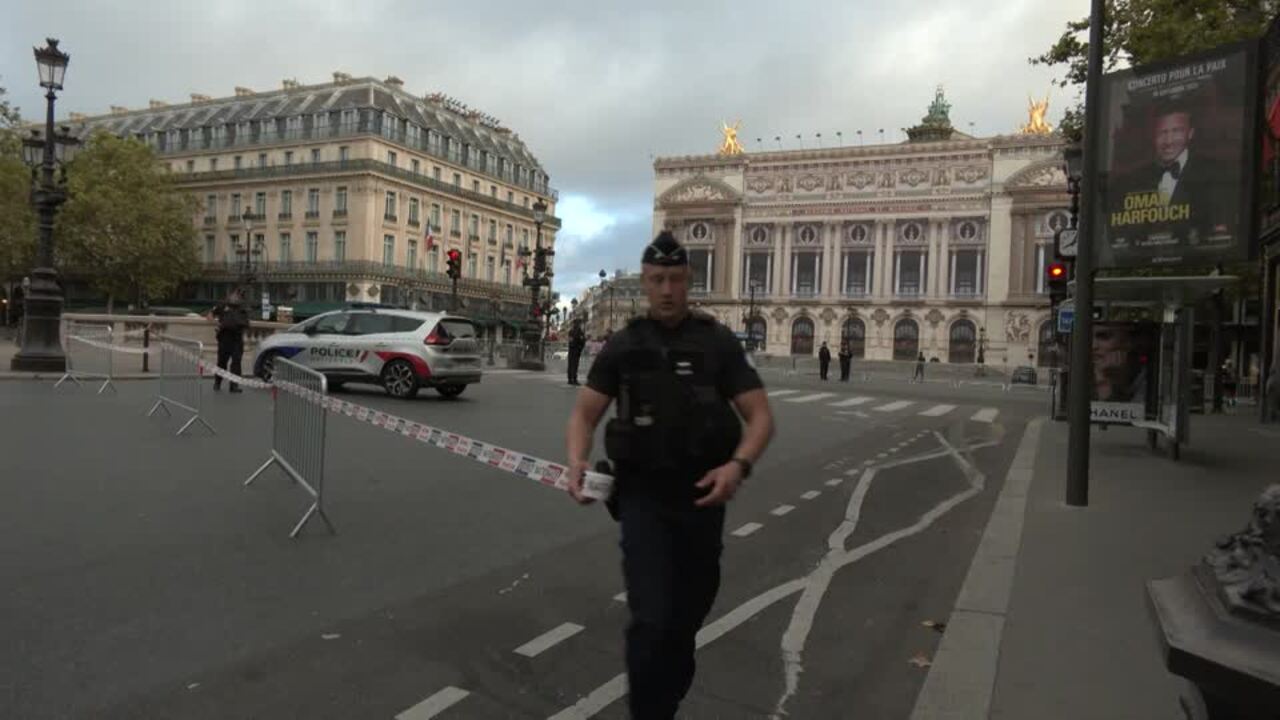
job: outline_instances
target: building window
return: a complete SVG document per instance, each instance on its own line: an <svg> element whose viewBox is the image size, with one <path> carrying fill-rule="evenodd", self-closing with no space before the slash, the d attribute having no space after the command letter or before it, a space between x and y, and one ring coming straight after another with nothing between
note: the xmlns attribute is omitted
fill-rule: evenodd
<svg viewBox="0 0 1280 720"><path fill-rule="evenodd" d="M490 196L493 198L497 198L498 194L498 190L496 185L490 185Z"/></svg>
<svg viewBox="0 0 1280 720"><path fill-rule="evenodd" d="M350 157L349 146L339 146L339 161L344 162L348 161Z"/></svg>
<svg viewBox="0 0 1280 720"><path fill-rule="evenodd" d="M506 202L509 204L514 204L514 193L511 191L507 191L506 196Z"/></svg>
<svg viewBox="0 0 1280 720"><path fill-rule="evenodd" d="M504 283L509 285L512 281L512 268L509 260L503 262Z"/></svg>
<svg viewBox="0 0 1280 720"><path fill-rule="evenodd" d="M431 209L430 224L433 229L438 231L440 227L441 217L441 206L438 204L432 204Z"/></svg>
<svg viewBox="0 0 1280 720"><path fill-rule="evenodd" d="M195 170L195 160L186 160L186 172L189 174L193 174Z"/></svg>
<svg viewBox="0 0 1280 720"><path fill-rule="evenodd" d="M241 213L241 197L239 193L233 193L231 196L230 211L230 215L238 219Z"/></svg>
<svg viewBox="0 0 1280 720"><path fill-rule="evenodd" d="M291 237L289 233L281 233L279 240L279 251L278 258L281 263L291 263Z"/></svg>
<svg viewBox="0 0 1280 720"><path fill-rule="evenodd" d="M455 187L461 187L462 183L462 179L460 173L453 173L453 183Z"/></svg>
<svg viewBox="0 0 1280 720"><path fill-rule="evenodd" d="M756 296L767 296L770 292L772 277L772 255L768 253L752 252L745 253L743 258L744 272L744 284L742 291L749 295L754 285Z"/></svg>
<svg viewBox="0 0 1280 720"><path fill-rule="evenodd" d="M335 195L335 214L345 215L347 212L347 188L344 186L340 186L336 188Z"/></svg>
<svg viewBox="0 0 1280 720"><path fill-rule="evenodd" d="M481 192L480 187L480 181L473 179L472 188L473 192L477 193L477 194Z"/></svg>
<svg viewBox="0 0 1280 720"><path fill-rule="evenodd" d="M395 238L391 235L384 235L383 252L383 264L389 266L394 264L395 254Z"/></svg>
<svg viewBox="0 0 1280 720"><path fill-rule="evenodd" d="M497 238L497 225L496 220L490 220L488 224L488 240L492 242L496 242Z"/></svg>
<svg viewBox="0 0 1280 720"><path fill-rule="evenodd" d="M791 355L812 355L814 351L814 324L810 318L803 316L796 319L793 323L791 337Z"/></svg>
<svg viewBox="0 0 1280 720"><path fill-rule="evenodd" d="M505 227L505 233L504 238L506 246L511 246L513 243L513 233L514 229L512 225L508 224Z"/></svg>
<svg viewBox="0 0 1280 720"><path fill-rule="evenodd" d="M284 165L287 167L291 166L293 162L293 158L294 154L293 151L284 151Z"/></svg>
<svg viewBox="0 0 1280 720"><path fill-rule="evenodd" d="M407 266L411 269L416 269L417 265L418 243L416 239L410 239L408 242Z"/></svg>
<svg viewBox="0 0 1280 720"><path fill-rule="evenodd" d="M435 181L441 181L442 177L442 169L438 166L433 166L432 176Z"/></svg>
<svg viewBox="0 0 1280 720"><path fill-rule="evenodd" d="M233 166L236 171L242 169L242 156L236 155L233 159Z"/></svg>
<svg viewBox="0 0 1280 720"><path fill-rule="evenodd" d="M398 158L396 152L392 151L387 151L387 164L391 165L392 167L396 167Z"/></svg>
<svg viewBox="0 0 1280 720"><path fill-rule="evenodd" d="M982 292L983 252L978 250L959 250L951 254L951 270L950 291L952 295L963 297L979 296Z"/></svg>
<svg viewBox="0 0 1280 720"><path fill-rule="evenodd" d="M337 262L344 262L346 257L346 231L336 231L334 235L334 260Z"/></svg>
<svg viewBox="0 0 1280 720"><path fill-rule="evenodd" d="M469 239L478 239L479 235L479 216L474 214L470 216L468 229Z"/></svg>
<svg viewBox="0 0 1280 720"><path fill-rule="evenodd" d="M976 333L974 325L971 321L962 319L955 322L950 329L948 351L948 362L968 364L975 362L976 352Z"/></svg>
<svg viewBox="0 0 1280 720"><path fill-rule="evenodd" d="M384 219L394 221L396 220L396 193L393 191L389 191L385 193L384 214Z"/></svg>
<svg viewBox="0 0 1280 720"><path fill-rule="evenodd" d="M428 270L433 273L438 272L438 258L439 254L434 247L429 247L427 257Z"/></svg>
<svg viewBox="0 0 1280 720"><path fill-rule="evenodd" d="M291 190L281 190L281 198L280 217L284 219L291 217L292 209L292 194Z"/></svg>
<svg viewBox="0 0 1280 720"><path fill-rule="evenodd" d="M420 223L419 198L411 198L409 201L409 205L408 222L413 225L419 225Z"/></svg>
<svg viewBox="0 0 1280 720"><path fill-rule="evenodd" d="M919 329L917 324L913 319L905 318L898 321L894 327L893 359L901 361L913 361L917 359L919 351Z"/></svg>
<svg viewBox="0 0 1280 720"><path fill-rule="evenodd" d="M318 232L309 230L306 234L306 241L305 252L306 262L311 263L317 262L318 258Z"/></svg>
<svg viewBox="0 0 1280 720"><path fill-rule="evenodd" d="M233 262L233 257L236 253L237 248L239 241L239 234L229 234L229 241L227 249L226 262L230 266Z"/></svg>
<svg viewBox="0 0 1280 720"><path fill-rule="evenodd" d="M320 194L319 189L313 188L308 190L308 194L307 217L314 218L319 216L319 200Z"/></svg>
<svg viewBox="0 0 1280 720"><path fill-rule="evenodd" d="M314 148L310 150L311 156L311 163L316 164L321 163L321 149L317 148Z"/></svg>
<svg viewBox="0 0 1280 720"><path fill-rule="evenodd" d="M210 194L206 196L205 209L205 218L208 220L213 220L216 218L217 210L217 198L216 194Z"/></svg>
<svg viewBox="0 0 1280 720"><path fill-rule="evenodd" d="M468 258L467 276L473 278L477 278L477 258L475 254L471 253Z"/></svg>
<svg viewBox="0 0 1280 720"><path fill-rule="evenodd" d="M843 283L843 294L850 297L866 297L872 293L872 276L873 252L851 252L844 254Z"/></svg>
<svg viewBox="0 0 1280 720"><path fill-rule="evenodd" d="M267 157L268 157L266 153L258 153L258 168L267 168Z"/></svg>
<svg viewBox="0 0 1280 720"><path fill-rule="evenodd" d="M204 255L203 260L205 264L211 264L215 262L216 242L215 236L211 235L206 235L204 241Z"/></svg>
<svg viewBox="0 0 1280 720"><path fill-rule="evenodd" d="M486 280L493 282L495 279L496 266L495 268L495 259L491 256L486 259Z"/></svg>
<svg viewBox="0 0 1280 720"><path fill-rule="evenodd" d="M1036 249L1035 284L1035 292L1042 294L1047 292L1046 276L1047 250L1047 245L1043 244L1037 244Z"/></svg>
<svg viewBox="0 0 1280 720"><path fill-rule="evenodd" d="M460 211L455 209L456 210L451 210L450 234L454 236L459 236L461 232Z"/></svg>
<svg viewBox="0 0 1280 720"><path fill-rule="evenodd" d="M900 296L915 297L923 294L926 280L926 262L927 252L914 250L896 252L895 263L895 294Z"/></svg>
<svg viewBox="0 0 1280 720"><path fill-rule="evenodd" d="M218 168L218 158L214 157L209 159L209 170L212 172L216 172Z"/></svg>
<svg viewBox="0 0 1280 720"><path fill-rule="evenodd" d="M260 219L265 218L266 214L266 192L256 192L255 197L254 214Z"/></svg>
<svg viewBox="0 0 1280 720"><path fill-rule="evenodd" d="M803 297L812 297L821 292L820 276L821 272L821 254L816 252L798 252L793 255L792 268L791 289L793 295Z"/></svg>
<svg viewBox="0 0 1280 720"><path fill-rule="evenodd" d="M706 249L688 250L690 270L690 292L704 294L712 291L713 256L711 251Z"/></svg>
<svg viewBox="0 0 1280 720"><path fill-rule="evenodd" d="M865 354L865 340L866 330L865 323L862 319L855 317L848 317L842 325L841 332L841 347L847 347L854 358L863 358Z"/></svg>

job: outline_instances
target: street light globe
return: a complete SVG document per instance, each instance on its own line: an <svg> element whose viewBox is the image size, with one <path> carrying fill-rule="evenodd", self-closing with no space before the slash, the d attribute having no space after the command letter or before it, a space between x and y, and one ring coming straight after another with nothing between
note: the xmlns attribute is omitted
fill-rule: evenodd
<svg viewBox="0 0 1280 720"><path fill-rule="evenodd" d="M253 214L250 208L246 208L242 216L242 220L246 233L252 229ZM246 246L249 242L249 238L246 234Z"/></svg>
<svg viewBox="0 0 1280 720"><path fill-rule="evenodd" d="M599 277L603 282L607 276L607 274L605 270L601 269L598 274Z"/></svg>
<svg viewBox="0 0 1280 720"><path fill-rule="evenodd" d="M1064 171L1068 178L1077 178L1081 177L1083 170L1083 149L1077 144L1066 147L1063 152L1064 162Z"/></svg>
<svg viewBox="0 0 1280 720"><path fill-rule="evenodd" d="M69 62L69 55L59 50L57 39L47 38L47 46L43 48L33 48L38 67L41 87L52 90L61 90L66 69Z"/></svg>
<svg viewBox="0 0 1280 720"><path fill-rule="evenodd" d="M45 143L38 130L32 129L28 137L23 138L23 158L25 163L29 166L34 168L42 162Z"/></svg>

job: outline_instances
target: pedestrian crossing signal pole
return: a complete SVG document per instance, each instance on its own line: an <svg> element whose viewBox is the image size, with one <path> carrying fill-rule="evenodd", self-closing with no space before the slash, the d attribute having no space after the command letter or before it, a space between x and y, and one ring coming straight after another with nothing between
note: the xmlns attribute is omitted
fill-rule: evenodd
<svg viewBox="0 0 1280 720"><path fill-rule="evenodd" d="M1101 116L1101 85L1104 44L1105 0L1092 0L1091 7L1085 118L1085 147L1082 186L1082 203L1076 263L1076 293L1070 370L1073 381L1069 383L1067 404L1069 433L1065 503L1072 506L1088 506L1090 447L1090 410L1092 366L1092 328L1094 255L1093 250L1098 212L1099 140L1103 131Z"/></svg>

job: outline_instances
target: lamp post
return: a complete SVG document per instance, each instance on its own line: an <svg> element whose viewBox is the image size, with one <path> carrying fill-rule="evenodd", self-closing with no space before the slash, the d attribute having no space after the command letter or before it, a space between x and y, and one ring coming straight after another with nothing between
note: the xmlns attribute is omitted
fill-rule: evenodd
<svg viewBox="0 0 1280 720"><path fill-rule="evenodd" d="M610 314L608 327L608 331L611 335L614 329L615 305L615 282L609 282L608 286L610 297ZM601 269L598 274L601 279L602 289L606 280L607 274L605 270Z"/></svg>
<svg viewBox="0 0 1280 720"><path fill-rule="evenodd" d="M758 281L753 280L749 282L749 307L746 319L744 323L747 334L747 351L755 351L755 337L753 329L754 326L753 321L755 317L754 308L754 297L759 285Z"/></svg>
<svg viewBox="0 0 1280 720"><path fill-rule="evenodd" d="M545 370L544 347L542 327L545 316L540 300L541 287L549 286L553 273L548 270L548 259L554 255L554 250L542 246L542 227L548 206L542 198L538 198L533 205L533 218L536 226L535 247L531 254L528 250L521 250L521 256L533 255L533 269L531 275L522 280L523 284L530 288L531 297L530 312L532 323L525 333L525 343L520 364L521 369Z"/></svg>
<svg viewBox="0 0 1280 720"><path fill-rule="evenodd" d="M49 38L45 48L34 48L41 86L46 89L47 110L43 139L34 131L23 143L24 158L32 168L33 178L31 198L38 215L38 241L36 266L29 275L29 284L24 281L24 316L19 350L10 363L13 371L65 371L66 361L60 338L64 298L54 265L54 223L58 207L66 201L65 164L70 161L78 142L65 127L55 135L54 118L56 91L61 90L70 55L58 50L58 40ZM55 165L63 165L61 177L55 178Z"/></svg>
<svg viewBox="0 0 1280 720"><path fill-rule="evenodd" d="M491 311L492 320L494 324L490 334L487 363L490 366L495 365L495 350L497 334L501 331L501 321L499 317L499 305L500 295L496 290L490 295Z"/></svg>
<svg viewBox="0 0 1280 720"><path fill-rule="evenodd" d="M246 208L241 218L244 237L243 242L237 240L235 244L235 252L240 258L239 279L246 304L249 304L252 287L257 278L257 272L260 260L265 250L265 241L259 241L255 242L252 237L254 214L250 208ZM264 278L263 298L267 299Z"/></svg>

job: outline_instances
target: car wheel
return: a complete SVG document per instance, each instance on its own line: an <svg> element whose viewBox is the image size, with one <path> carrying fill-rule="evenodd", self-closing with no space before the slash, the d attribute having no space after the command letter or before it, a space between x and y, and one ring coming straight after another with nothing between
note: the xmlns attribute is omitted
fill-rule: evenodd
<svg viewBox="0 0 1280 720"><path fill-rule="evenodd" d="M266 382L271 382L274 374L274 363L279 354L274 351L267 351L261 357L258 362L258 370L257 374L260 379Z"/></svg>
<svg viewBox="0 0 1280 720"><path fill-rule="evenodd" d="M436 387L436 391L444 398L451 399L458 397L465 389L466 385L443 385Z"/></svg>
<svg viewBox="0 0 1280 720"><path fill-rule="evenodd" d="M397 359L386 364L381 375L381 384L389 396L406 399L415 397L419 389L418 379L411 364L407 360Z"/></svg>

